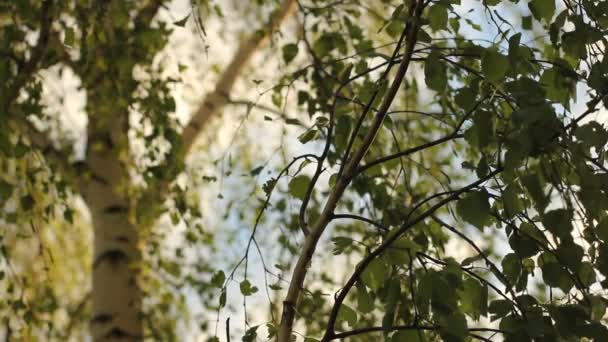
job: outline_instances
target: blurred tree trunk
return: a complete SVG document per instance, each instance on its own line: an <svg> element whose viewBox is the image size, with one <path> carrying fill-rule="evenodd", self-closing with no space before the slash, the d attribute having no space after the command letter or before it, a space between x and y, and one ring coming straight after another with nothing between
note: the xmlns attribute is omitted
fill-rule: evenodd
<svg viewBox="0 0 608 342"><path fill-rule="evenodd" d="M144 335L143 320L143 293L139 283L143 241L142 233L146 230L135 219L133 204L126 194L130 184L128 171L119 158L121 146L124 150L128 127L126 115L114 116L108 113L95 116L103 119L98 122L94 120L89 122L89 146L87 165L90 175L81 185L81 193L90 210L94 229L94 244L91 333L95 342L132 341L142 341ZM254 32L241 43L233 58L220 77L214 91L206 96L183 132L184 158L209 120L218 114L227 102L235 82L255 52L269 41L271 35L284 20L294 12L296 0L284 0L279 9L260 30ZM156 205L161 205L170 179L160 181L161 186L152 188ZM90 112L102 107L112 108L112 98L95 99L94 95L89 101ZM88 90L88 94L96 94L96 83ZM120 108L117 113L128 113L128 108Z"/></svg>
<svg viewBox="0 0 608 342"><path fill-rule="evenodd" d="M136 227L129 219L129 203L116 193L111 185L94 180L89 182L83 192L83 196L90 210L94 228L93 279L91 333L95 341L112 341L141 340L143 335L143 325L141 321L142 301L142 292L138 284L138 268L142 258L142 252L139 245L140 241Z"/></svg>

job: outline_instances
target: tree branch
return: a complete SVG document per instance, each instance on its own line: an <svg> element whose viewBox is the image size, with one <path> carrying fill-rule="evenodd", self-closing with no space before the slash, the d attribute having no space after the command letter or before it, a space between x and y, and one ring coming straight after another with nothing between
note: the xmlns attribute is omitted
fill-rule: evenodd
<svg viewBox="0 0 608 342"><path fill-rule="evenodd" d="M426 149L443 143L452 140L463 138L465 134L452 134L427 143L408 149L377 159L371 162L359 167L354 173L359 174L375 166L394 159L404 157L412 154Z"/></svg>
<svg viewBox="0 0 608 342"><path fill-rule="evenodd" d="M207 95L198 109L184 129L183 134L183 145L184 153L187 154L191 149L195 141L202 131L208 122L229 100L230 93L237 79L249 60L256 51L270 40L271 35L283 21L295 11L296 0L284 0L277 14L273 16L263 29L255 32L240 45L230 64L226 67L217 84L214 91Z"/></svg>
<svg viewBox="0 0 608 342"><path fill-rule="evenodd" d="M436 211L445 205L459 197L459 195L472 189L482 184L494 176L502 171L502 169L496 169L486 176L454 192L449 196L440 201L412 220L406 220L398 229L395 234L390 235L384 242L364 258L357 266L345 285L336 297L335 302L330 315L325 335L322 341L327 341L331 340L334 334L334 328L340 307L349 292L365 269L371 262L375 258L380 255L391 246L391 244L404 234L406 231L418 223L431 216Z"/></svg>
<svg viewBox="0 0 608 342"><path fill-rule="evenodd" d="M378 112L374 118L370 128L363 140L361 147L355 152L343 168L343 172L339 176L335 187L329 196L320 217L312 227L307 237L293 272L287 295L283 303L283 311L278 333L278 342L290 342L291 338L297 303L300 295L310 262L315 251L318 242L325 229L331 220L335 209L342 195L354 177L356 169L375 139L376 135L382 124L407 72L416 44L419 27L419 20L425 5L420 1L413 1L409 11L410 15L406 28L405 52L396 74L385 96Z"/></svg>

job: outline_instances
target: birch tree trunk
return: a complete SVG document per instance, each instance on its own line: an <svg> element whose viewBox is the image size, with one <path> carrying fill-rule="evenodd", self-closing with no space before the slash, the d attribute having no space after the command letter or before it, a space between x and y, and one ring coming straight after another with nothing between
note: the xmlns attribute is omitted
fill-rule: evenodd
<svg viewBox="0 0 608 342"><path fill-rule="evenodd" d="M128 172L119 160L116 147L124 144L127 129L125 125L126 115L122 115L102 124L98 127L89 127L90 142L95 141L103 145L109 143L102 151L90 151L87 160L87 166L93 176L81 185L81 193L90 210L94 228L94 247L91 333L95 342L142 341L144 336L143 313L143 293L139 285L139 279L143 241L140 235L144 227L139 227L130 218L130 201L117 190L129 182ZM204 128L207 121L218 113L228 101L231 90L239 75L255 52L269 41L271 35L284 20L294 12L296 0L284 0L278 10L261 29L253 33L241 43L234 57L221 76L214 92L207 95L183 132L183 140L185 148L184 158ZM170 179L161 182L160 190L156 186L154 197L159 203L167 189ZM128 109L124 108L119 113L127 113ZM108 102L107 98L100 102Z"/></svg>
<svg viewBox="0 0 608 342"><path fill-rule="evenodd" d="M120 165L115 158L93 153L88 162L94 176L82 187L82 195L90 210L94 231L93 276L91 334L95 342L132 341L143 341L142 302L142 292L139 286L139 266L143 257L137 228L130 219L129 201L116 190L124 174Z"/></svg>

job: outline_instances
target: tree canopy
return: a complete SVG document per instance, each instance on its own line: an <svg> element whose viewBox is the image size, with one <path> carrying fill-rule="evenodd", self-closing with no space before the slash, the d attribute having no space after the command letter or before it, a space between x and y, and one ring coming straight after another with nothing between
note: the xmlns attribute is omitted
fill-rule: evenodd
<svg viewBox="0 0 608 342"><path fill-rule="evenodd" d="M0 4L0 298L0 332L8 340L50 340L139 341L148 340L259 341L541 341L608 340L608 171L606 162L608 89L608 0L358 0L140 1L21 0ZM194 100L182 89L195 88Z"/></svg>

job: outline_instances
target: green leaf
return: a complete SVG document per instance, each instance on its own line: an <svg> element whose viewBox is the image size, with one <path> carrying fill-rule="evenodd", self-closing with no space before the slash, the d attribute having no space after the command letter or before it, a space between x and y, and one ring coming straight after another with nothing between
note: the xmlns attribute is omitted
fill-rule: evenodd
<svg viewBox="0 0 608 342"><path fill-rule="evenodd" d="M493 321L499 318L505 317L507 314L513 310L513 306L510 302L506 300L501 299L499 300L495 300L490 303L489 307L489 311L492 315L492 321Z"/></svg>
<svg viewBox="0 0 608 342"><path fill-rule="evenodd" d="M346 52L346 43L343 37L339 33L335 32L326 32L319 37L313 44L313 50L320 59L326 56L332 51L337 48L341 52Z"/></svg>
<svg viewBox="0 0 608 342"><path fill-rule="evenodd" d="M363 272L361 277L364 283L369 287L375 290L379 289L384 283L385 279L388 275L387 272L387 268L384 262L380 259L376 258L370 262Z"/></svg>
<svg viewBox="0 0 608 342"><path fill-rule="evenodd" d="M222 288L224 284L226 278L224 272L220 270L216 272L215 272L211 280L211 284L216 287L218 288Z"/></svg>
<svg viewBox="0 0 608 342"><path fill-rule="evenodd" d="M563 209L557 209L548 212L543 215L542 220L543 225L551 232L557 236L561 238L569 238L573 228L572 224L573 214L571 210Z"/></svg>
<svg viewBox="0 0 608 342"><path fill-rule="evenodd" d="M317 138L319 136L319 132L317 130L313 129L311 129L298 136L298 140L303 144L305 144L310 141Z"/></svg>
<svg viewBox="0 0 608 342"><path fill-rule="evenodd" d="M481 64L482 68L482 72L490 82L498 82L503 80L505 76L509 66L509 61L507 57L503 55L494 48L490 48L485 50L482 58Z"/></svg>
<svg viewBox="0 0 608 342"><path fill-rule="evenodd" d="M562 35L562 48L564 52L575 60L584 59L587 55L586 37L583 31L576 30L575 31L567 32Z"/></svg>
<svg viewBox="0 0 608 342"><path fill-rule="evenodd" d="M596 227L596 234L598 238L605 242L608 242L608 218L604 218Z"/></svg>
<svg viewBox="0 0 608 342"><path fill-rule="evenodd" d="M305 175L301 175L293 178L290 182L288 186L289 195L290 194L296 198L303 200L305 198L309 183L310 183L310 178Z"/></svg>
<svg viewBox="0 0 608 342"><path fill-rule="evenodd" d="M265 182L262 187L265 194L268 196L270 195L276 184L276 179L272 178Z"/></svg>
<svg viewBox="0 0 608 342"><path fill-rule="evenodd" d="M511 66L514 67L519 63L521 62L520 57L519 50L520 52L520 43L522 34L521 33L517 33L509 38L509 45L508 56Z"/></svg>
<svg viewBox="0 0 608 342"><path fill-rule="evenodd" d="M334 247L332 251L332 254L337 255L342 254L348 247L352 246L353 242L352 238L340 236L336 236L331 239L333 243Z"/></svg>
<svg viewBox="0 0 608 342"><path fill-rule="evenodd" d="M257 176L264 168L263 164L262 166L257 167L251 170L250 173L251 176Z"/></svg>
<svg viewBox="0 0 608 342"><path fill-rule="evenodd" d="M223 288L220 295L219 300L219 304L220 308L221 308L225 307L226 303L227 297L226 289L224 288Z"/></svg>
<svg viewBox="0 0 608 342"><path fill-rule="evenodd" d="M249 296L256 293L258 290L259 289L255 286L252 286L250 282L246 279L244 279L240 284L240 289L241 293L245 296Z"/></svg>
<svg viewBox="0 0 608 342"><path fill-rule="evenodd" d="M462 341L468 334L468 330L466 318L461 312L454 312L444 319L442 319L440 330L441 335L445 340L450 341L454 340L458 341Z"/></svg>
<svg viewBox="0 0 608 342"><path fill-rule="evenodd" d="M357 309L362 313L368 313L374 310L374 301L370 294L368 293L367 289L364 285L357 281L356 287L357 291L356 290L357 298Z"/></svg>
<svg viewBox="0 0 608 342"><path fill-rule="evenodd" d="M596 279L595 268L594 270L593 264L592 264L588 262L582 262L577 274L578 278L579 278L582 285L586 287L588 287L595 283Z"/></svg>
<svg viewBox="0 0 608 342"><path fill-rule="evenodd" d="M433 50L428 56L425 62L424 66L425 82L429 88L438 92L443 92L447 85L447 70L444 62L440 61L441 54L437 50Z"/></svg>
<svg viewBox="0 0 608 342"><path fill-rule="evenodd" d="M581 263L584 255L584 251L582 247L574 243L572 239L568 239L561 243L557 248L556 254L559 259L560 263L564 265L569 268L575 274L580 268Z"/></svg>
<svg viewBox="0 0 608 342"><path fill-rule="evenodd" d="M608 141L608 132L601 124L596 121L592 121L576 128L575 133L576 138L589 148L592 147L596 148L597 150L601 149L605 146Z"/></svg>
<svg viewBox="0 0 608 342"><path fill-rule="evenodd" d="M34 200L32 196L28 194L28 195L23 196L20 201L21 205L21 208L25 211L27 211L31 210L34 206L35 201Z"/></svg>
<svg viewBox="0 0 608 342"><path fill-rule="evenodd" d="M9 183L2 180L0 180L0 205L2 205L8 200L11 195L13 191L13 185Z"/></svg>
<svg viewBox="0 0 608 342"><path fill-rule="evenodd" d="M544 211L544 209L548 204L549 200L544 190L544 181L538 173L529 173L521 177L521 182L536 205L537 210L540 212Z"/></svg>
<svg viewBox="0 0 608 342"><path fill-rule="evenodd" d="M257 330L259 326L253 326L247 330L242 339L243 342L252 342L256 340L257 336Z"/></svg>
<svg viewBox="0 0 608 342"><path fill-rule="evenodd" d="M487 191L483 190L481 191L472 191L466 194L462 199L458 200L456 207L458 215L464 220L480 229L491 224L490 205L488 199Z"/></svg>
<svg viewBox="0 0 608 342"><path fill-rule="evenodd" d="M284 60L286 64L288 64L295 58L298 53L298 45L294 43L289 43L291 44L286 44L282 49L283 60Z"/></svg>
<svg viewBox="0 0 608 342"><path fill-rule="evenodd" d="M355 327L355 326L357 322L357 314L353 309L348 306L344 304L342 304L339 309L337 319L338 317L338 321L342 321L347 322L350 327Z"/></svg>
<svg viewBox="0 0 608 342"><path fill-rule="evenodd" d="M437 4L430 7L429 10L428 17L432 30L435 31L446 29L448 20L448 8L441 4Z"/></svg>
<svg viewBox="0 0 608 342"><path fill-rule="evenodd" d="M514 232L509 239L509 244L513 250L520 258L524 258L531 257L535 255L539 252L539 248L535 240L530 237L522 232Z"/></svg>
<svg viewBox="0 0 608 342"><path fill-rule="evenodd" d="M74 47L75 39L75 33L73 28L69 28L69 27L65 29L65 34L63 42L66 45L70 47Z"/></svg>
<svg viewBox="0 0 608 342"><path fill-rule="evenodd" d="M534 16L538 21L544 19L548 22L550 22L554 14L556 9L555 0L531 0L528 4L530 10Z"/></svg>
<svg viewBox="0 0 608 342"><path fill-rule="evenodd" d="M468 111L474 108L478 93L477 87L473 85L469 85L469 86L461 88L458 92L455 98L456 104L464 110Z"/></svg>
<svg viewBox="0 0 608 342"><path fill-rule="evenodd" d="M481 284L476 280L469 278L463 282L463 287L458 292L463 312L467 313L473 320L479 320L481 316L486 316L488 311L488 290L487 286Z"/></svg>
<svg viewBox="0 0 608 342"><path fill-rule="evenodd" d="M521 212L524 208L523 202L520 200L519 195L523 192L516 183L512 183L505 189L502 195L503 204L505 211L505 218L513 218L517 214Z"/></svg>
<svg viewBox="0 0 608 342"><path fill-rule="evenodd" d="M173 24L180 27L184 27L191 14L189 14L180 20L174 22Z"/></svg>
<svg viewBox="0 0 608 342"><path fill-rule="evenodd" d="M481 110L476 112L473 118L473 124L465 133L465 137L467 141L478 148L482 149L490 144L494 137L494 124L492 118L492 113L485 111Z"/></svg>
<svg viewBox="0 0 608 342"><path fill-rule="evenodd" d="M539 258L539 265L541 269L544 282L548 285L552 287L560 288L563 292L567 293L573 286L573 282L568 273L564 270L562 265L559 263L555 257L547 252L543 252Z"/></svg>
<svg viewBox="0 0 608 342"><path fill-rule="evenodd" d="M591 319L594 320L600 320L604 318L608 304L608 303L603 297L599 296L588 296L590 297L591 305Z"/></svg>
<svg viewBox="0 0 608 342"><path fill-rule="evenodd" d="M502 265L503 273L505 277L506 277L510 284L515 284L519 278L520 274L522 273L522 269L520 259L517 255L513 253L509 253L503 258Z"/></svg>
<svg viewBox="0 0 608 342"><path fill-rule="evenodd" d="M532 16L523 16L522 19L522 28L525 30L532 30L533 26L532 20Z"/></svg>

